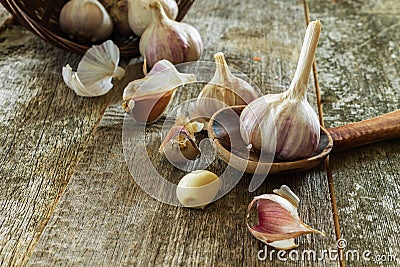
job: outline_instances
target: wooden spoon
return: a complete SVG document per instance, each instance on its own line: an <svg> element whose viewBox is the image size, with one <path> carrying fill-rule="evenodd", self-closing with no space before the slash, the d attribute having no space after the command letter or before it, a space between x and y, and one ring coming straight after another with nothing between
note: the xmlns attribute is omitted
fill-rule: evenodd
<svg viewBox="0 0 400 267"><path fill-rule="evenodd" d="M400 137L400 110L388 113L371 119L349 124L344 126L326 129L321 127L321 137L317 151L312 157L293 161L280 161L274 160L274 163L260 160L259 155L256 151L248 151L240 133L239 118L241 113L245 106L234 106L225 108L220 110L213 115L208 125L208 132L209 136L215 143L219 157L236 169L255 174L263 174L267 173L274 174L307 170L320 165L323 160L331 151L339 151L356 147L380 141Z"/></svg>

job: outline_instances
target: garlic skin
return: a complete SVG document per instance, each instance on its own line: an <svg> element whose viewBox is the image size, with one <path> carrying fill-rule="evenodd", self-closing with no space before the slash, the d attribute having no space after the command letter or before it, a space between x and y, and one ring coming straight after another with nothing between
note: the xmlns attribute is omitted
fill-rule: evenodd
<svg viewBox="0 0 400 267"><path fill-rule="evenodd" d="M316 151L318 147L320 136L320 125L317 115L307 100L306 91L309 77L320 33L321 27L320 21L313 21L308 25L295 75L288 90L279 94L271 94L260 97L248 105L242 112L240 118L240 130L243 140L254 149L266 153L274 153L277 158L284 160L293 160L305 158L312 156ZM276 138L276 142L270 141Z"/></svg>
<svg viewBox="0 0 400 267"><path fill-rule="evenodd" d="M266 194L255 197L248 206L246 220L247 218L246 224L249 231L255 237L266 244L282 250L286 250L294 248L298 246L293 240L302 234L315 233L325 236L323 232L314 229L302 222L298 215L297 206L292 204L292 200L299 198L286 186L282 186L288 188L291 193L287 194L283 193L282 195ZM250 216L250 210L256 203L259 224L252 226L249 225L248 220ZM280 191L282 193L282 187L281 187ZM288 189L284 189L283 192L287 190Z"/></svg>
<svg viewBox="0 0 400 267"><path fill-rule="evenodd" d="M125 70L118 66L120 55L118 48L110 39L102 44L93 46L89 49L87 51L78 65L77 72L73 72L69 64L62 68L62 74L64 81L68 87L74 90L78 96L93 97L103 95L112 89L113 85L111 82L113 78L122 79L125 74Z"/></svg>
<svg viewBox="0 0 400 267"><path fill-rule="evenodd" d="M128 17L129 25L132 30L137 36L141 36L147 27L148 27L152 20L152 13L149 6L150 0L128 0ZM178 14L178 6L176 0L159 0L166 14L170 19L175 20Z"/></svg>
<svg viewBox="0 0 400 267"><path fill-rule="evenodd" d="M174 92L177 87L186 84L191 83L196 81L196 77L192 74L179 73L173 64L167 60L161 60L156 63L148 74L144 78L132 81L128 84L124 90L123 96L124 102L122 106L125 111L136 121L140 123L151 123L157 120L162 114L168 105L172 97Z"/></svg>
<svg viewBox="0 0 400 267"><path fill-rule="evenodd" d="M169 60L172 64L177 64L190 61L196 61L201 57L203 49L203 45L201 37L198 31L193 27L188 24L174 21L168 18L161 4L156 1L150 1L150 8L152 12L152 21L143 33L139 43L139 48L141 55L147 59L147 64L151 67L160 60L165 59Z"/></svg>
<svg viewBox="0 0 400 267"><path fill-rule="evenodd" d="M121 35L125 36L129 36L133 35L133 31L131 29L129 25L128 16L128 1L126 0L99 0L106 9L110 16L113 22L114 26L114 32Z"/></svg>
<svg viewBox="0 0 400 267"><path fill-rule="evenodd" d="M214 76L206 86L202 90L198 96L196 104L199 113L204 115L209 118L218 110L227 106L246 105L259 97L260 95L251 85L244 80L233 75L229 69L224 56L223 52L219 52L214 55L214 57L216 64L216 70ZM207 99L214 99L218 101L211 101Z"/></svg>
<svg viewBox="0 0 400 267"><path fill-rule="evenodd" d="M204 209L206 205L213 201L216 196L220 188L222 183L220 178L215 174L209 171L203 170L196 170L184 176L179 182L176 190L176 194L179 201L184 207L187 207L199 209Z"/></svg>
<svg viewBox="0 0 400 267"><path fill-rule="evenodd" d="M59 24L62 30L69 35L70 38L74 38L80 40L93 42L107 39L111 34L113 30L113 23L111 18L102 4L96 0L71 0L62 7L59 18Z"/></svg>

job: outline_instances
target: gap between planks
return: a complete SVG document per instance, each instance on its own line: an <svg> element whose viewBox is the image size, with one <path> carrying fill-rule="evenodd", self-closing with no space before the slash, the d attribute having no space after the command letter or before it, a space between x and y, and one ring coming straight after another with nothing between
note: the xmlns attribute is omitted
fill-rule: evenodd
<svg viewBox="0 0 400 267"><path fill-rule="evenodd" d="M325 158L324 164L325 170L327 174L332 210L333 217L335 229L335 233L337 241L341 239L340 226L336 197L334 187L332 172L329 160L329 155ZM312 66L312 70L314 81L315 92L317 100L317 104L319 120L322 127L324 127L323 110L321 100L321 91L319 86L318 77L318 71L315 58ZM308 0L303 0L305 16L306 24L306 28L310 22L310 13L309 9ZM343 248L338 247L339 263L341 267L345 267L346 266L345 262L343 258Z"/></svg>

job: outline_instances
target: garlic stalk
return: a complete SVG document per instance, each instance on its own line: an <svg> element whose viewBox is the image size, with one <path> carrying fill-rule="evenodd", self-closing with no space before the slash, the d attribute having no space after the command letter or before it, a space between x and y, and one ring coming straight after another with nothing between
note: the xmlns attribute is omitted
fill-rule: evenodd
<svg viewBox="0 0 400 267"><path fill-rule="evenodd" d="M293 160L312 156L316 151L319 143L320 135L320 125L317 115L307 100L306 91L309 77L316 50L321 28L321 21L313 21L308 25L295 75L288 90L279 94L271 94L260 97L248 105L241 114L240 119L240 130L243 140L254 149L267 153L275 153L275 157L285 160ZM272 141L276 138L276 144Z"/></svg>
<svg viewBox="0 0 400 267"><path fill-rule="evenodd" d="M68 87L74 90L76 94L80 96L93 97L103 95L112 89L113 85L111 82L113 78L121 79L125 74L125 70L118 66L120 55L118 47L110 40L109 40L100 45L95 45L89 48L78 65L77 72L73 72L69 64L62 68L62 73L64 81Z"/></svg>
<svg viewBox="0 0 400 267"><path fill-rule="evenodd" d="M82 39L85 41L89 41L93 42L107 39L111 34L113 30L113 23L109 15L103 5L97 0L71 0L62 7L59 18L59 24L62 30L69 35L70 38Z"/></svg>
<svg viewBox="0 0 400 267"><path fill-rule="evenodd" d="M129 36L133 35L133 33L129 25L128 16L128 1L126 0L100 0L100 1L106 9L108 12L113 22L114 26L114 32L124 36Z"/></svg>
<svg viewBox="0 0 400 267"><path fill-rule="evenodd" d="M162 143L158 151L167 158L170 162L174 162L179 163L197 159L200 155L200 150L195 142L195 138L194 134L201 131L205 125L198 122L190 122L187 118L183 117L177 117L175 124L171 128Z"/></svg>
<svg viewBox="0 0 400 267"><path fill-rule="evenodd" d="M196 170L184 176L179 182L176 190L176 194L179 201L183 206L193 208L204 209L206 205L213 201L217 194L220 188L222 183L220 178L215 174L209 171L203 170Z"/></svg>
<svg viewBox="0 0 400 267"><path fill-rule="evenodd" d="M298 246L293 240L302 234L315 233L325 236L323 232L314 229L305 224L299 217L297 209L298 203L298 197L286 186L284 185L278 190L273 190L280 195L270 194L266 194L255 197L248 206L246 219L247 218L246 224L248 229L253 236L265 243L278 249L285 250L294 248ZM258 225L250 226L248 222L251 210L254 205L257 205Z"/></svg>
<svg viewBox="0 0 400 267"><path fill-rule="evenodd" d="M192 74L179 73L173 64L167 60L161 60L155 64L149 73L143 78L130 82L124 90L123 97L124 101L123 106L124 110L129 113L134 120L141 123L151 123L157 120L162 114L168 105L176 88L179 86L196 81L196 77Z"/></svg>
<svg viewBox="0 0 400 267"><path fill-rule="evenodd" d="M141 36L146 28L148 27L152 20L152 13L149 6L150 0L128 0L128 13L129 25L132 30L137 36ZM166 14L170 19L175 20L178 14L178 8L176 0L159 0Z"/></svg>
<svg viewBox="0 0 400 267"><path fill-rule="evenodd" d="M152 21L143 33L140 40L139 47L140 52L147 60L148 65L151 67L160 60L166 59L175 64L191 61L195 61L199 59L203 50L203 44L199 32L193 27L188 24L174 21L168 18L161 4L156 1L150 1L150 8L152 12Z"/></svg>
<svg viewBox="0 0 400 267"><path fill-rule="evenodd" d="M244 105L248 104L260 96L258 92L248 83L242 79L232 74L227 64L223 53L221 52L214 54L216 64L216 70L214 75L210 82L202 89L197 99L196 106L198 110L198 113L202 114L209 118L218 110L226 106ZM215 99L216 101L211 101Z"/></svg>

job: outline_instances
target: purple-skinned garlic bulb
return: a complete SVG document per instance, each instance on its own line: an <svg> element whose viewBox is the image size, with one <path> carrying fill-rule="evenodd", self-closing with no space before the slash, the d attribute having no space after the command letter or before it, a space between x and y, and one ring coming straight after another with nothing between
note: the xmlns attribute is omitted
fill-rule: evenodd
<svg viewBox="0 0 400 267"><path fill-rule="evenodd" d="M323 232L314 229L304 223L299 217L297 209L300 200L290 189L287 185L282 185L280 189L273 190L274 194L266 194L254 197L253 201L248 206L246 220L247 228L254 237L267 244L281 250L286 250L294 248L298 246L295 242L295 238L303 234L316 233L325 236ZM250 211L255 204L257 208L258 223L255 225L249 225Z"/></svg>
<svg viewBox="0 0 400 267"><path fill-rule="evenodd" d="M240 118L240 129L241 135L246 144L253 149L268 154L274 153L277 158L284 160L295 160L310 157L315 153L318 147L320 136L320 126L317 114L310 105L307 100L306 91L310 74L321 29L321 25L320 21L313 21L308 25L295 75L288 90L279 94L270 94L260 97L249 104L242 112Z"/></svg>
<svg viewBox="0 0 400 267"><path fill-rule="evenodd" d="M157 1L150 1L149 6L152 12L153 20L143 33L140 40L139 47L141 55L145 57L149 66L151 67L160 60L165 59L169 61L175 65L180 63L198 60L201 57L203 49L203 45L201 37L199 33L195 28L188 24L172 20L167 16L161 3Z"/></svg>

